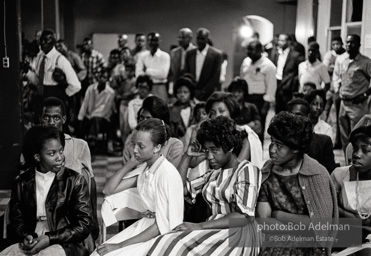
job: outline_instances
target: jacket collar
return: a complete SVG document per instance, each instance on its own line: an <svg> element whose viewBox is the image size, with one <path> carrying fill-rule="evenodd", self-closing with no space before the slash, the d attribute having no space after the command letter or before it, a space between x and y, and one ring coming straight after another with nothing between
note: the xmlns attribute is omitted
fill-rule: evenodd
<svg viewBox="0 0 371 256"><path fill-rule="evenodd" d="M299 171L299 174L307 176L312 176L321 174L323 173L319 170L315 168L313 168L313 164L315 160L311 158L306 154L305 155L304 153L302 166ZM271 173L273 168L277 168L278 167L273 164L272 160L268 160L264 165L262 168L262 174L264 174L269 176Z"/></svg>

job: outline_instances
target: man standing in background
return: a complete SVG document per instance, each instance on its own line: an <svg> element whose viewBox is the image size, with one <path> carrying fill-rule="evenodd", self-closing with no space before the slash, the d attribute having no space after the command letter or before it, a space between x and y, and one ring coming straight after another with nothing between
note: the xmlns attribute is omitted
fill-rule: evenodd
<svg viewBox="0 0 371 256"><path fill-rule="evenodd" d="M170 55L159 48L160 38L160 34L153 32L148 34L147 39L148 41L149 51L143 53L139 55L136 65L136 77L145 74L149 76L153 80L152 94L159 97L167 102L168 98L168 94L166 86L167 80L168 75L170 67Z"/></svg>

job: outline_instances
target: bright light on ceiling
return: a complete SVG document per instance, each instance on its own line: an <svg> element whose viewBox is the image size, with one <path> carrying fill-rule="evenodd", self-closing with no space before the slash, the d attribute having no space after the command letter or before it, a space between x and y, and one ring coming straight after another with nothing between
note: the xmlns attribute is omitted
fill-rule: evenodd
<svg viewBox="0 0 371 256"><path fill-rule="evenodd" d="M249 26L244 25L244 27L243 25L240 29L240 35L245 38L249 38L252 37L254 32L252 28Z"/></svg>

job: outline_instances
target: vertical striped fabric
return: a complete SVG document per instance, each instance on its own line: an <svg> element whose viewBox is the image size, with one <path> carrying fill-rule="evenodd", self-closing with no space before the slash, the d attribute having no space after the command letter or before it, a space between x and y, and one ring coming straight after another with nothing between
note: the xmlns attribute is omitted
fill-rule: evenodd
<svg viewBox="0 0 371 256"><path fill-rule="evenodd" d="M226 229L204 230L200 230L181 232L174 232L163 235L157 238L147 255L220 255L258 255L261 238L254 221L250 221L246 226ZM244 214L245 216L254 217L254 211L262 176L260 170L245 160L239 164L238 169L213 170L191 183L191 190L194 184L196 192L203 185L202 193L206 200L211 206L213 215L208 220L218 219L234 212L239 212Z"/></svg>

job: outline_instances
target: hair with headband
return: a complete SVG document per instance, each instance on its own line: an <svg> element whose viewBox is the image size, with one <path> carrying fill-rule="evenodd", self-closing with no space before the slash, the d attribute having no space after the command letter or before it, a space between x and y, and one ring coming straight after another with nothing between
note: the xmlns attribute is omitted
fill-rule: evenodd
<svg viewBox="0 0 371 256"><path fill-rule="evenodd" d="M151 134L151 140L155 146L159 144L163 146L165 143L169 138L169 129L167 125L165 124L163 120L156 118L149 118L139 123L135 129L137 131L145 131Z"/></svg>

